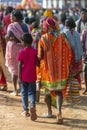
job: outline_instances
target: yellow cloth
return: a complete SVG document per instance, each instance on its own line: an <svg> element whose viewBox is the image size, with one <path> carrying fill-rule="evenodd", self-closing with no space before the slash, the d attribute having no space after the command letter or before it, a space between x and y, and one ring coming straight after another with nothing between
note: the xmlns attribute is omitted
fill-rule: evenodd
<svg viewBox="0 0 87 130"><path fill-rule="evenodd" d="M45 11L43 15L46 17L53 17L52 11L53 10L49 9Z"/></svg>

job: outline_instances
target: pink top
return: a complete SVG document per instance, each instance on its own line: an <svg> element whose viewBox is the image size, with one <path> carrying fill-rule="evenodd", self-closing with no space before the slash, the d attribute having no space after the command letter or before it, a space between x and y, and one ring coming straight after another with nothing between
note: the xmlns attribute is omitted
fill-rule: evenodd
<svg viewBox="0 0 87 130"><path fill-rule="evenodd" d="M38 58L37 57L37 50L36 50L33 48L25 48L20 51L19 52L17 58L17 60L22 62L22 67L21 76L21 80L25 82L32 82L36 81L36 63Z"/></svg>
<svg viewBox="0 0 87 130"><path fill-rule="evenodd" d="M8 71L9 70L11 74L18 75L18 62L16 58L18 53L22 48L23 50L23 45L20 43L16 43L13 41L8 41L6 47L6 51L5 58L6 60L5 65L8 67Z"/></svg>

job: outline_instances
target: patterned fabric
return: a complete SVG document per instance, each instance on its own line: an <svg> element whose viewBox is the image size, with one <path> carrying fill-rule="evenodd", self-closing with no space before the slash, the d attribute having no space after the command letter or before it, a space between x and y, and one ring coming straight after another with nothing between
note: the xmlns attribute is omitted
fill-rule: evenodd
<svg viewBox="0 0 87 130"><path fill-rule="evenodd" d="M14 75L18 75L18 61L16 59L17 55L19 51L20 50L24 47L20 44L22 43L16 43L12 41L10 41L7 43L6 50L6 57L5 55L6 61L6 65L8 68L9 72L13 75L14 73Z"/></svg>
<svg viewBox="0 0 87 130"><path fill-rule="evenodd" d="M68 42L66 40L62 34L59 34L56 38L54 35L50 34L46 34L42 36L39 42L38 51L38 57L41 58L40 64L42 83L47 89L51 90L55 90L64 89L66 84L66 80L68 76L69 72L69 67L71 60L71 49Z"/></svg>
<svg viewBox="0 0 87 130"><path fill-rule="evenodd" d="M77 103L79 101L80 101L79 87L79 84L77 79L73 78L69 78L67 82L67 87L66 96L66 100L70 102Z"/></svg>
<svg viewBox="0 0 87 130"><path fill-rule="evenodd" d="M7 34L10 30L16 38L20 41L21 41L21 36L22 36L24 32L23 32L22 28L19 23L16 22L12 23L8 26Z"/></svg>
<svg viewBox="0 0 87 130"><path fill-rule="evenodd" d="M70 71L69 75L73 76L72 77L77 75L81 73L80 72L82 71L82 60L81 58L79 62L78 63L75 59L75 57L73 51L72 53L72 58L70 67Z"/></svg>
<svg viewBox="0 0 87 130"><path fill-rule="evenodd" d="M68 30L70 29L65 29L64 32L66 36L69 41L71 47L75 57L75 59L78 63L82 57L83 54L82 45L80 41L80 36L78 32L73 29L72 33Z"/></svg>

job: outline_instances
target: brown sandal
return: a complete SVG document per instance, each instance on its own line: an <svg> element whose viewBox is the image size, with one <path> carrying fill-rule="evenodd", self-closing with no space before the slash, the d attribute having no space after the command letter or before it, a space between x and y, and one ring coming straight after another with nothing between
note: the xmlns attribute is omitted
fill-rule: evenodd
<svg viewBox="0 0 87 130"><path fill-rule="evenodd" d="M31 107L30 110L30 117L32 121L35 121L37 119L37 115L36 112L35 107Z"/></svg>
<svg viewBox="0 0 87 130"><path fill-rule="evenodd" d="M63 119L61 114L58 114L57 117L57 124L63 124Z"/></svg>
<svg viewBox="0 0 87 130"><path fill-rule="evenodd" d="M83 92L84 96L87 92L87 90L86 90Z"/></svg>
<svg viewBox="0 0 87 130"><path fill-rule="evenodd" d="M2 91L7 91L7 86L2 86L0 89Z"/></svg>

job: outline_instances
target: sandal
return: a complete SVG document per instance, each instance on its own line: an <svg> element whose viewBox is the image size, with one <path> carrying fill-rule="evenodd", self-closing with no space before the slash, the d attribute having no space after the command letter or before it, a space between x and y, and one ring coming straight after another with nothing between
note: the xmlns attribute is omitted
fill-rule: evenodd
<svg viewBox="0 0 87 130"><path fill-rule="evenodd" d="M82 93L85 94L87 93L87 90L86 90Z"/></svg>
<svg viewBox="0 0 87 130"><path fill-rule="evenodd" d="M30 118L33 122L34 121L37 119L37 115L36 112L35 107L31 107L30 110Z"/></svg>
<svg viewBox="0 0 87 130"><path fill-rule="evenodd" d="M44 113L43 117L46 118L52 118L52 111L48 111L47 113Z"/></svg>
<svg viewBox="0 0 87 130"><path fill-rule="evenodd" d="M57 124L63 124L63 119L61 114L58 114L57 117Z"/></svg>
<svg viewBox="0 0 87 130"><path fill-rule="evenodd" d="M18 96L18 95L17 91L13 91L10 95L17 96Z"/></svg>
<svg viewBox="0 0 87 130"><path fill-rule="evenodd" d="M25 117L29 117L31 115L26 111L24 111L20 114Z"/></svg>
<svg viewBox="0 0 87 130"><path fill-rule="evenodd" d="M7 86L2 86L0 89L2 91L7 91Z"/></svg>

